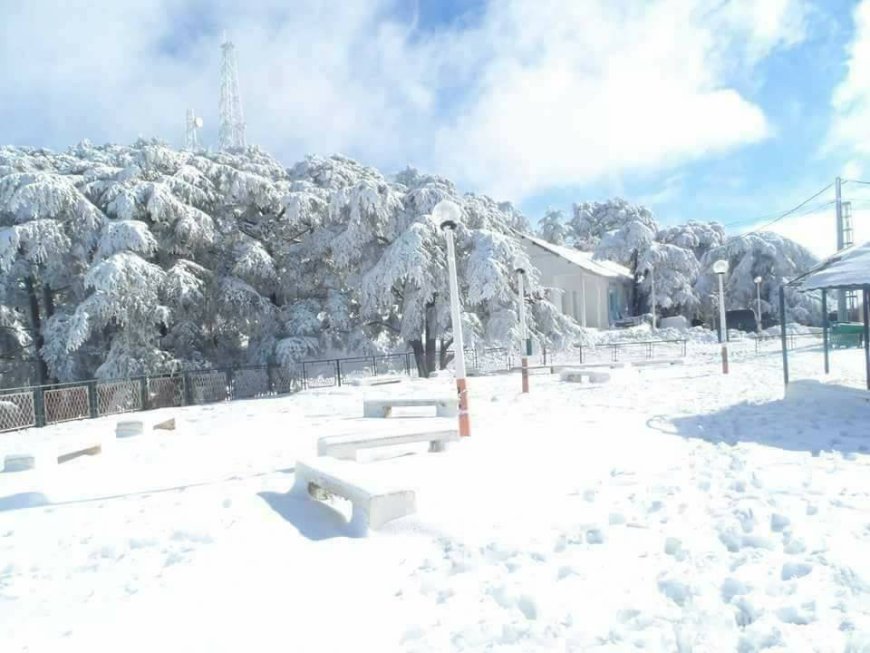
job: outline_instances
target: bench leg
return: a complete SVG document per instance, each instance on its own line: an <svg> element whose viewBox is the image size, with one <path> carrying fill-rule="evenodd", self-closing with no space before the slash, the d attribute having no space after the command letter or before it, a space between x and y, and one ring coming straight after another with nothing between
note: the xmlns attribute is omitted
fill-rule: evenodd
<svg viewBox="0 0 870 653"><path fill-rule="evenodd" d="M429 443L429 452L437 453L447 451L447 443L441 440L436 440Z"/></svg>

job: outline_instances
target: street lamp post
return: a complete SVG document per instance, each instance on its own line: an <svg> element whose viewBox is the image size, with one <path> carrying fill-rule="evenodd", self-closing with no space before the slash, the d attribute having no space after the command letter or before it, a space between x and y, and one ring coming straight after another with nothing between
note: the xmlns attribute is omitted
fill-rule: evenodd
<svg viewBox="0 0 870 653"><path fill-rule="evenodd" d="M721 346L722 362L722 366L723 374L728 374L727 329L724 288L724 276L728 271L729 265L727 260L718 260L713 265L713 272L718 276L719 294L719 317L720 323L719 338Z"/></svg>
<svg viewBox="0 0 870 653"><path fill-rule="evenodd" d="M519 311L519 319L520 323L523 352L521 360L522 393L529 393L529 381L528 358L531 354L531 339L529 335L527 327L524 285L525 270L521 268L516 269L517 276Z"/></svg>
<svg viewBox="0 0 870 653"><path fill-rule="evenodd" d="M762 322L761 303L760 291L763 280L762 276L757 276L754 280L757 290L757 332L760 333L762 329L761 320Z"/></svg>
<svg viewBox="0 0 870 653"><path fill-rule="evenodd" d="M649 272L650 276L651 292L652 330L654 333L656 330L656 295L655 276L655 272L654 267L651 266Z"/></svg>
<svg viewBox="0 0 870 653"><path fill-rule="evenodd" d="M470 436L470 423L468 409L468 399L462 330L461 323L461 312L455 258L454 232L461 214L460 208L453 202L449 200L442 200L433 208L433 217L440 223L440 227L444 233L447 247L448 278L450 291L451 317L455 355L454 361L459 407L459 428L460 436L465 437Z"/></svg>

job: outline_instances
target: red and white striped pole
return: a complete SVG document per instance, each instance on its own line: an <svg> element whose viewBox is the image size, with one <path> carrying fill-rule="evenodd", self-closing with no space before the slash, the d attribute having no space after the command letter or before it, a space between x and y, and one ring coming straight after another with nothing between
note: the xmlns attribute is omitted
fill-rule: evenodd
<svg viewBox="0 0 870 653"><path fill-rule="evenodd" d="M433 210L433 214L437 219L441 219L440 226L445 236L447 248L448 277L450 294L452 331L453 329L454 363L459 405L459 432L462 437L470 437L470 422L468 406L468 392L466 382L466 373L464 355L464 347L461 324L461 312L455 258L454 234L461 211L456 204L448 200L441 200Z"/></svg>
<svg viewBox="0 0 870 653"><path fill-rule="evenodd" d="M521 268L516 269L517 276L519 311L519 319L520 323L523 352L521 363L522 393L529 393L529 381L528 358L531 354L531 340L528 333L526 319L526 313L524 283L525 270Z"/></svg>

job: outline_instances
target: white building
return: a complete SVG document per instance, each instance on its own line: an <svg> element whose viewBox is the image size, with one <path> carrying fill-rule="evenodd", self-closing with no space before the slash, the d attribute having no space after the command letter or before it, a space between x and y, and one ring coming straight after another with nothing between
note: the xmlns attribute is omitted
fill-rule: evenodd
<svg viewBox="0 0 870 653"><path fill-rule="evenodd" d="M612 262L593 259L593 254L567 247L554 245L538 238L520 233L531 261L541 274L540 284L550 290L550 299L557 306L561 306L563 313L574 318L581 326L608 328L617 320L628 317L631 295L634 283L631 273L627 268Z"/></svg>

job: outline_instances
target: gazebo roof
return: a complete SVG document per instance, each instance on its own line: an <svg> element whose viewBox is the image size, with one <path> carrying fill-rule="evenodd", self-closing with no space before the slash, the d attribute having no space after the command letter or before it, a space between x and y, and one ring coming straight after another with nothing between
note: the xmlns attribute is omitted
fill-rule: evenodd
<svg viewBox="0 0 870 653"><path fill-rule="evenodd" d="M870 241L859 245L855 245L840 251L825 260L806 273L792 280L788 285L793 286L805 291L827 289L857 289L870 287Z"/></svg>

